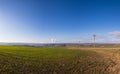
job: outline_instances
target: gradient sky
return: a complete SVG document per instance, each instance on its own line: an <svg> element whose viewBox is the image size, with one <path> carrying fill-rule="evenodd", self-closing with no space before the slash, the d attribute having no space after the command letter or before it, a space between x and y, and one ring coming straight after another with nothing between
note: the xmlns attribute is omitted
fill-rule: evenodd
<svg viewBox="0 0 120 74"><path fill-rule="evenodd" d="M59 42L79 42L77 41L84 42L92 42L92 35L95 34L97 35L97 42L120 42L120 1L116 0L0 0L0 42L27 42L42 43L51 42L51 39L56 39L58 43Z"/></svg>

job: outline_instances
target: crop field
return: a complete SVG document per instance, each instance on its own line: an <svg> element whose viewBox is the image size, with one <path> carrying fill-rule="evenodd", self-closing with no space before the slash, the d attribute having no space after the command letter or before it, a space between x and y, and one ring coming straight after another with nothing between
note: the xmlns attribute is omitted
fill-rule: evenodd
<svg viewBox="0 0 120 74"><path fill-rule="evenodd" d="M120 72L120 52L119 48L114 49L104 48L106 49L98 48L90 48L66 47L34 47L16 46L0 46L0 74L119 74Z"/></svg>

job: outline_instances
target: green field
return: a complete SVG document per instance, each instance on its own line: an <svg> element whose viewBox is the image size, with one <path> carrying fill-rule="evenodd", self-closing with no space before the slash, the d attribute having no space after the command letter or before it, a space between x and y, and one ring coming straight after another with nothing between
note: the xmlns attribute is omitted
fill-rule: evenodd
<svg viewBox="0 0 120 74"><path fill-rule="evenodd" d="M100 49L85 48L67 47L56 47L52 48L48 47L44 48L36 47L15 46L0 46L0 74L89 74L119 74L119 69L120 71L119 64L119 58L120 50L118 49L114 50L107 48L109 49L104 49L98 48Z"/></svg>

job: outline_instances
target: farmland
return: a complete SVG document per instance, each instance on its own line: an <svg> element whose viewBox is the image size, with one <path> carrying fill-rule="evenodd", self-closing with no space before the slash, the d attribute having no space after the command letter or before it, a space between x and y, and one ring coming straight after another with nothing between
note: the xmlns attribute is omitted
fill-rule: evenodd
<svg viewBox="0 0 120 74"><path fill-rule="evenodd" d="M0 74L89 74L119 74L120 67L119 69L120 63L120 52L119 48L116 47L114 50L109 48L105 47L105 49L101 48L75 47L39 47L35 47L17 46L0 46Z"/></svg>

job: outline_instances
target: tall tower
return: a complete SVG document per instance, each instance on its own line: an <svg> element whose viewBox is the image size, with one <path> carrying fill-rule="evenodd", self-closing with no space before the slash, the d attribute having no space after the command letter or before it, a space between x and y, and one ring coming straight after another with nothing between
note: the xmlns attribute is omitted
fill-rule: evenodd
<svg viewBox="0 0 120 74"><path fill-rule="evenodd" d="M95 33L93 36L93 40L94 44L93 44L95 48L96 37Z"/></svg>

